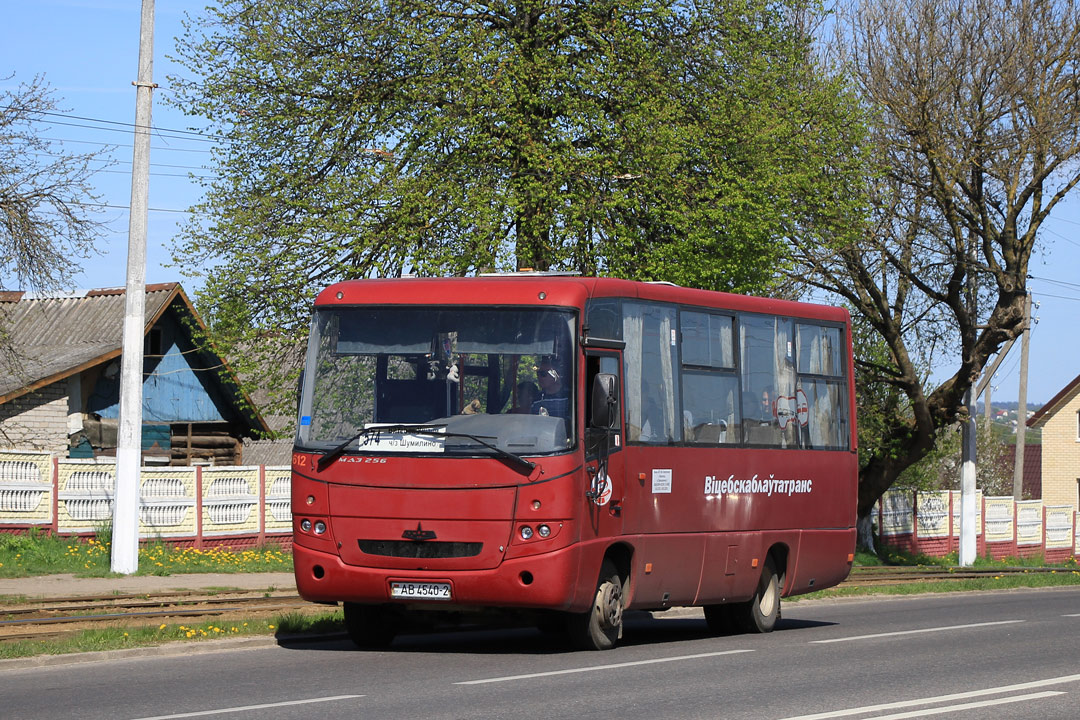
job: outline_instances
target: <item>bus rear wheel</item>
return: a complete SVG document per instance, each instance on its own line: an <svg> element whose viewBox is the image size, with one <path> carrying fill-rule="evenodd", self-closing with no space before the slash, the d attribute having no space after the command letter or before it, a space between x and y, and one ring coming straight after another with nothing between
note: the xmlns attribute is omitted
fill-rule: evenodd
<svg viewBox="0 0 1080 720"><path fill-rule="evenodd" d="M601 570L592 606L588 612L571 616L568 625L572 643L580 649L595 650L605 650L613 648L622 636L623 626L623 581L615 565L609 560L604 560Z"/></svg>
<svg viewBox="0 0 1080 720"><path fill-rule="evenodd" d="M767 633L773 630L780 616L780 596L781 590L773 559L770 555L765 562L753 597L748 603L741 603L732 607L739 628L745 632Z"/></svg>
<svg viewBox="0 0 1080 720"><path fill-rule="evenodd" d="M391 643L398 631L398 620L396 616L384 607L345 602L343 607L345 628L350 639L358 648L367 649L385 648Z"/></svg>

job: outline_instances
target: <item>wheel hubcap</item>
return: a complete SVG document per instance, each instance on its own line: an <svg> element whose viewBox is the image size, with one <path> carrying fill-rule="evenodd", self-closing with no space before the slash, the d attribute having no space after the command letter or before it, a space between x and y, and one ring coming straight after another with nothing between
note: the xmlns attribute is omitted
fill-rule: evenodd
<svg viewBox="0 0 1080 720"><path fill-rule="evenodd" d="M621 595L621 589L618 585L607 583L604 587L601 594L600 605L601 615L606 625L611 628L617 628L621 623L622 610Z"/></svg>
<svg viewBox="0 0 1080 720"><path fill-rule="evenodd" d="M761 598L759 605L759 609L762 615L768 617L773 613L777 599L777 592L776 583L769 582Z"/></svg>

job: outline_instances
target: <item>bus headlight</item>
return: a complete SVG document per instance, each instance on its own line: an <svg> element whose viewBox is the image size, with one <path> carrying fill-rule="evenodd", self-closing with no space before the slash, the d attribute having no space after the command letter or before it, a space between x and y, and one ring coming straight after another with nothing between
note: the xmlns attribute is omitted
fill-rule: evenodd
<svg viewBox="0 0 1080 720"><path fill-rule="evenodd" d="M546 538L550 536L551 530L549 526L545 524L541 524L537 529L537 534L542 538Z"/></svg>
<svg viewBox="0 0 1080 720"><path fill-rule="evenodd" d="M301 529L305 532L310 532L312 525L311 520L306 518L301 521L300 525Z"/></svg>
<svg viewBox="0 0 1080 720"><path fill-rule="evenodd" d="M530 540L533 536L533 529L529 526L522 526L520 530L520 535L523 540Z"/></svg>
<svg viewBox="0 0 1080 720"><path fill-rule="evenodd" d="M316 521L314 525L314 531L316 535L320 535L325 533L327 528L325 523L322 521Z"/></svg>

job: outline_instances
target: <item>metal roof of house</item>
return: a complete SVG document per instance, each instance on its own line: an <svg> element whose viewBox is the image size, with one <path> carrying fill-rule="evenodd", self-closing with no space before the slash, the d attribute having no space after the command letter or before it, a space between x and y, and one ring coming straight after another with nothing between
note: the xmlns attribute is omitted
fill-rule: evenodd
<svg viewBox="0 0 1080 720"><path fill-rule="evenodd" d="M1027 426L1034 428L1040 428L1057 412L1075 396L1080 389L1080 376L1077 376L1052 398L1051 400L1046 403L1026 421Z"/></svg>
<svg viewBox="0 0 1080 720"><path fill-rule="evenodd" d="M54 295L10 291L0 292L0 331L9 335L5 343L11 350L0 354L0 404L56 382L121 355L125 312L125 287L87 290ZM202 323L178 282L146 285L144 333L154 326L173 302L177 299L198 323ZM266 431L265 421L255 411L252 418L257 426Z"/></svg>

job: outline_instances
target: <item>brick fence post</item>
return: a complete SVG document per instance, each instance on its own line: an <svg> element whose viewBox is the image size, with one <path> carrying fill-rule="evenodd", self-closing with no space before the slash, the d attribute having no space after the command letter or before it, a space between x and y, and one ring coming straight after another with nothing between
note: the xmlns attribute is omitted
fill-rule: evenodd
<svg viewBox="0 0 1080 720"><path fill-rule="evenodd" d="M52 477L51 481L52 485L51 519L50 524L50 531L53 536L58 536L58 506L59 484L59 476L58 469L59 461L57 456L53 455L51 459Z"/></svg>
<svg viewBox="0 0 1080 720"><path fill-rule="evenodd" d="M258 541L260 546L264 545L266 541L266 484L265 465L261 464L259 466L258 478L259 490L258 494L259 500L258 504L259 510L258 537Z"/></svg>
<svg viewBox="0 0 1080 720"><path fill-rule="evenodd" d="M196 515L196 532L195 547L201 549L203 546L203 489L202 466L197 464L196 469L195 507Z"/></svg>
<svg viewBox="0 0 1080 720"><path fill-rule="evenodd" d="M911 552L917 555L920 551L920 546L918 528L919 515L918 510L918 491L912 491L912 516L913 520L912 535L912 547Z"/></svg>

